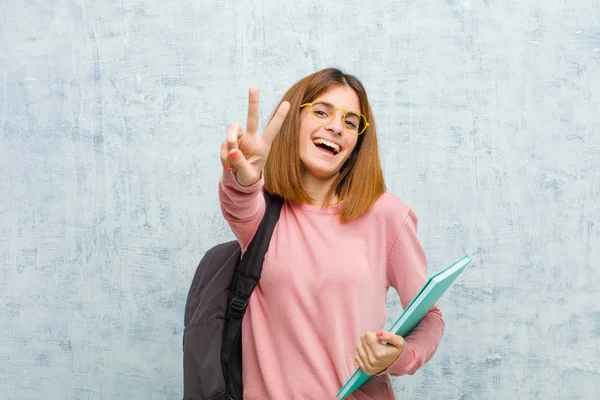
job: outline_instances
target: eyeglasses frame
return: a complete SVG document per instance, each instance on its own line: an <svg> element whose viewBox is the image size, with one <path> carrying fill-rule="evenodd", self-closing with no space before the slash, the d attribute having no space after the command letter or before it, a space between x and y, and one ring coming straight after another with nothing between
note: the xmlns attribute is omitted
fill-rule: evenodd
<svg viewBox="0 0 600 400"><path fill-rule="evenodd" d="M358 112L350 110L350 111L343 108L338 108L333 103L324 100L322 101L307 103L302 104L300 107L301 108L309 106L312 108L313 104L320 103L324 103L329 104L333 107L334 111L332 115L331 119L325 122L316 121L311 111L311 119L317 123L323 125L327 124L334 120L338 110L340 110L344 112L342 119L342 121L345 121L346 116L348 112L352 112L357 114L365 120L365 125L362 131L357 134L350 132L344 123L344 129L350 134L354 136L359 136L365 132L369 124L365 116Z"/></svg>

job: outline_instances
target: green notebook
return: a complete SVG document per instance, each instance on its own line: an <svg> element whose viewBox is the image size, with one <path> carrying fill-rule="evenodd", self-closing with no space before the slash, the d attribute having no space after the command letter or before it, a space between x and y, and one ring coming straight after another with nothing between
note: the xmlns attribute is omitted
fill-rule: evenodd
<svg viewBox="0 0 600 400"><path fill-rule="evenodd" d="M415 297L398 318L389 331L397 335L405 337L410 333L439 300L442 296L464 269L473 259L467 255L430 277L419 293ZM359 367L340 390L336 396L343 399L350 395L370 378L370 375L365 374Z"/></svg>

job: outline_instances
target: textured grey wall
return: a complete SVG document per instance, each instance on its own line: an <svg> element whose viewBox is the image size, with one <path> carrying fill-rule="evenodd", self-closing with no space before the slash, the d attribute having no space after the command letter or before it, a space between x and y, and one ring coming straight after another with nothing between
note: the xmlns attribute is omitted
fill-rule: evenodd
<svg viewBox="0 0 600 400"><path fill-rule="evenodd" d="M415 376L394 379L399 398L452 399L600 399L600 113L600 2L596 0L412 1L379 3L315 1L274 5L270 1L52 0L0 0L0 399L175 399L181 396L182 312L190 278L202 253L212 245L232 237L219 212L216 187L220 172L218 149L230 121L245 122L247 87L255 84L261 91L262 125L287 87L300 77L327 66L338 66L362 78L374 103L388 188L417 209L422 237L434 272L468 252L476 261L441 302L448 329L436 357ZM394 292L389 297L390 320L400 312Z"/></svg>

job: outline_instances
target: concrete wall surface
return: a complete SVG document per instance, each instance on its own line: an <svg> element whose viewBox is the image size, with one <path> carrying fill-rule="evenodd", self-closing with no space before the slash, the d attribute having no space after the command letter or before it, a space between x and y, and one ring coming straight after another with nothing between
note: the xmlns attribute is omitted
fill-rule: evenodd
<svg viewBox="0 0 600 400"><path fill-rule="evenodd" d="M181 399L183 309L190 280L202 253L217 243L234 238L220 213L216 189L221 170L218 154L231 120L245 124L248 86L255 85L261 92L261 128L286 89L303 76L331 65L358 76L367 87L377 123L381 155L388 189L415 208L432 273L468 253L475 261L441 301L447 330L435 357L413 376L392 378L399 399L600 399L600 2L596 0L456 0L363 2L305 1L300 2L179 0L0 0L0 399ZM396 293L389 292L388 324L401 312Z"/></svg>

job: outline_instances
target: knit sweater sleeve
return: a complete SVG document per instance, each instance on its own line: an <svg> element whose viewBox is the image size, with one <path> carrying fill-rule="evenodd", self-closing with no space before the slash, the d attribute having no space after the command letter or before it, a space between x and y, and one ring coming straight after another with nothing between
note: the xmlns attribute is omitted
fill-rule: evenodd
<svg viewBox="0 0 600 400"><path fill-rule="evenodd" d="M247 187L240 185L231 169L224 169L219 184L219 195L221 210L224 217L237 239L244 252L251 241L259 226L265 211L265 200L262 191L264 180L262 176L259 181L252 185Z"/></svg>
<svg viewBox="0 0 600 400"><path fill-rule="evenodd" d="M389 250L387 266L387 278L391 286L398 292L403 308L406 308L411 301L418 293L428 278L426 257L417 235L417 216L411 208L404 221ZM410 334L405 337L406 345L402 353L392 365L376 375L389 374L396 377L407 374L412 375L421 367L432 358L437 349L445 327L441 312L436 304Z"/></svg>

